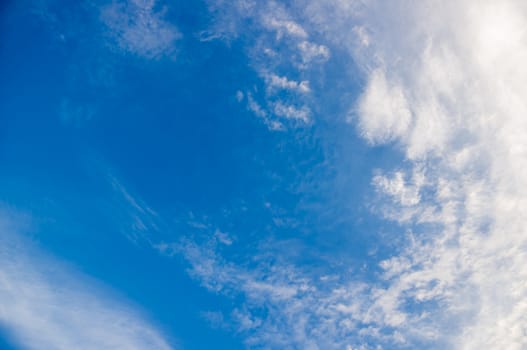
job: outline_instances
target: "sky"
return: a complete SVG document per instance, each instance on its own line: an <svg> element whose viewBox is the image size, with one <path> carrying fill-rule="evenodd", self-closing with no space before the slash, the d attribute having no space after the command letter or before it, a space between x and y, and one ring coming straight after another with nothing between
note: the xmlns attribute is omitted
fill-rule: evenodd
<svg viewBox="0 0 527 350"><path fill-rule="evenodd" d="M79 0L3 0L0 7L0 350L67 349L149 349L153 350L238 349L372 350L388 349L527 349L527 66L527 3L519 0L394 1L368 0Z"/></svg>

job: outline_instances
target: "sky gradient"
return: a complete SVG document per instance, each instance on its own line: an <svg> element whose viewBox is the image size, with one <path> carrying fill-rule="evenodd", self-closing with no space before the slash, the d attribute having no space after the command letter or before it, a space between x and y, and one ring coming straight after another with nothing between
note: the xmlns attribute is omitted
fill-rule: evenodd
<svg viewBox="0 0 527 350"><path fill-rule="evenodd" d="M1 350L68 349L150 349L154 350L245 349L367 350L372 349L527 349L527 5L522 1L293 0L289 1L223 0L184 1L174 0L15 0L0 2L0 344Z"/></svg>

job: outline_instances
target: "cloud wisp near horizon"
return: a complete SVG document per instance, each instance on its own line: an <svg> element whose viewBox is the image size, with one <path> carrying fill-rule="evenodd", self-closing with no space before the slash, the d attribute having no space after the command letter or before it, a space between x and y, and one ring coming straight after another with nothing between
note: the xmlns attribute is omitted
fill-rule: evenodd
<svg viewBox="0 0 527 350"><path fill-rule="evenodd" d="M178 348L281 349L522 349L527 347L527 91L527 5L518 0L407 1L355 0L235 1L205 0L192 4L176 1L92 1L61 7L59 0L28 1L35 10L29 15L18 5L10 5L3 20L5 73L14 86L2 82L2 115L8 115L0 134L0 160L7 165L0 175L4 202L55 222L64 231L93 233L57 236L52 229L37 236L53 258L25 247L19 231L6 210L0 210L0 284L0 315L7 339L26 349L38 348L39 343L51 348L173 349L165 333L178 338ZM83 267L94 280L117 287L162 324L162 333L131 306L58 261L62 258ZM81 25L59 25L62 17L77 10L92 16ZM65 65L81 76L98 76L84 86L62 69ZM85 68L75 57L92 50L97 57ZM63 115L91 111L74 127ZM131 264L107 270L121 253ZM36 15L40 22L19 32L20 24ZM41 35L40 45L21 45L22 39ZM46 61L35 62L33 52L43 52ZM49 138L35 131L38 127L51 133ZM47 81L46 92L34 81ZM86 244L86 254L76 246Z"/></svg>

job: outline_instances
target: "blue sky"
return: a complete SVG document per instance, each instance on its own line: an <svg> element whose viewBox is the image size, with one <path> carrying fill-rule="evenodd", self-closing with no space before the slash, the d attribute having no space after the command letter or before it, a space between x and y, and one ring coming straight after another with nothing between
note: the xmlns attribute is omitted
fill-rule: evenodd
<svg viewBox="0 0 527 350"><path fill-rule="evenodd" d="M0 349L260 349L519 349L527 346L527 286L525 221L527 204L527 114L524 59L527 55L527 7L520 1L459 1L454 3L362 0L229 1L95 0L84 1L26 0L2 2L0 11Z"/></svg>

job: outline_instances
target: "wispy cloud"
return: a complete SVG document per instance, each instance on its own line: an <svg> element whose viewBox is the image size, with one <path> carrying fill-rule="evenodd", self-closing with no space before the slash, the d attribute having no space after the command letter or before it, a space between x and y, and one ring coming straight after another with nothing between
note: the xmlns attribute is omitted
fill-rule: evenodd
<svg viewBox="0 0 527 350"><path fill-rule="evenodd" d="M267 88L272 91L275 90L288 90L297 91L302 93L306 93L310 92L309 83L307 80L299 81L291 80L284 76L279 76L273 73L269 74L266 74L264 78L266 82Z"/></svg>
<svg viewBox="0 0 527 350"><path fill-rule="evenodd" d="M296 120L300 121L304 123L308 123L310 119L310 111L307 107L303 106L299 108L291 105L287 105L280 101L274 103L273 106L274 113L279 116L289 119Z"/></svg>
<svg viewBox="0 0 527 350"><path fill-rule="evenodd" d="M250 58L264 88L237 95L240 100L272 130L284 130L287 126L310 123L317 103L317 75L311 72L339 53L342 72L353 67L363 74L364 89L357 101L349 101L351 120L369 145L392 145L402 152L406 162L395 168L379 169L372 179L372 190L376 191L373 209L383 218L397 223L400 234L383 243L393 250L390 255L375 261L376 269L367 279L358 271L341 267L318 275L291 261L266 259L263 250L234 262L221 252L237 243L222 233L201 244L191 240L156 245L161 252L182 254L190 264L190 274L209 290L229 296L242 296L243 302L228 314L252 345L317 349L396 347L405 348L521 349L527 347L527 234L527 119L527 68L527 6L519 0L441 2L306 0L297 2L296 12L275 2L221 1L217 8L230 8L231 23L221 22L222 30L211 30L206 39L225 38L231 32L251 36ZM95 297L57 288L29 258L6 259L2 266L5 300L22 300L21 305L11 301L2 311L6 324L25 339L53 342L63 319L86 320L67 323L62 341L70 348L84 321L100 334L108 330L97 327L101 317L112 320L126 317ZM178 33L152 1L114 2L103 9L102 17L118 50L148 58L171 56ZM112 184L134 218L131 232L144 233L155 225L155 214L115 180ZM109 322L116 325L107 341L142 343L118 322ZM79 310L81 319L65 311L87 303L96 307ZM40 322L52 325L42 333L31 326ZM29 281L44 291L38 295L30 294ZM16 274L11 260L24 267L26 274ZM239 27L242 17L253 25L248 29ZM138 329L152 335L142 323L131 324ZM208 314L214 320L228 319L215 313ZM47 321L51 310L61 316ZM31 308L45 302L53 307ZM57 294L69 296L64 304ZM58 300L69 308L57 308ZM31 323L22 317L38 317ZM89 340L101 339L90 332ZM12 257L5 246L3 256Z"/></svg>
<svg viewBox="0 0 527 350"><path fill-rule="evenodd" d="M262 22L264 26L275 31L278 39L282 38L285 35L296 37L303 39L307 38L308 35L302 26L296 22L290 19L286 13L281 9L275 8L279 11L269 16L263 16Z"/></svg>
<svg viewBox="0 0 527 350"><path fill-rule="evenodd" d="M26 349L139 349L150 349L167 350L172 348L159 330L149 324L141 314L132 307L124 303L102 287L54 259L43 255L18 233L27 218L19 217L2 207L0 211L0 280L0 322L13 342Z"/></svg>
<svg viewBox="0 0 527 350"><path fill-rule="evenodd" d="M398 222L401 234L385 244L392 249L391 257L377 261L378 273L367 280L357 275L345 279L343 269L320 280L299 266L282 262L257 264L254 270L226 260L216 246L185 243L178 249L190 260L192 274L209 289L227 294L242 293L248 302L231 313L251 342L275 346L320 349L343 348L374 348L390 344L389 348L408 348L519 349L527 347L527 284L527 237L525 229L527 213L527 99L525 59L527 54L527 6L521 1L489 1L427 2L329 1L301 0L302 16L286 17L271 3L267 23L279 33L271 40L284 40L289 35L306 57L329 57L329 49L335 47L364 74L365 89L356 102L350 101L350 110L359 134L372 145L389 144L402 151L406 162L395 169L380 169L372 180L372 189L377 191L378 201L372 208L386 219ZM278 67L272 47L280 42L263 40L259 47L273 68ZM324 42L302 44L314 31L324 38ZM258 5L252 4L250 14L257 19ZM258 113L269 113L267 108L253 108ZM267 66L265 72L282 76Z"/></svg>
<svg viewBox="0 0 527 350"><path fill-rule="evenodd" d="M270 130L277 131L284 130L285 128L282 122L271 117L269 112L265 109L256 101L251 93L246 93L247 105L247 109L253 113L258 117L261 118ZM240 102L244 100L241 98Z"/></svg>
<svg viewBox="0 0 527 350"><path fill-rule="evenodd" d="M371 284L352 277L351 269L344 275L341 269L324 274L314 274L303 267L280 257L277 251L273 252L272 244L266 246L265 250L254 253L244 261L236 263L226 259L222 254L226 247L213 236L199 244L186 238L177 243L159 245L158 249L165 254L181 254L190 264L189 273L211 292L220 293L244 302L238 304L225 316L221 313L208 311L205 316L225 328L226 324L245 335L248 346L276 348L331 349L375 349L389 344L392 349L407 348L410 339L423 337L427 330L413 328L427 316L411 317L398 309L398 295L378 284ZM398 331L397 327L407 330L405 337Z"/></svg>
<svg viewBox="0 0 527 350"><path fill-rule="evenodd" d="M105 1L73 2L66 7L51 1L34 1L28 8L56 39L57 43L68 51L69 59L67 84L57 110L60 117L64 122L77 126L81 126L88 121L94 119L100 114L102 105L119 95L119 81L117 73L120 69L122 56L135 57L147 60L172 59L177 58L178 42L182 35L175 24L166 19L169 8L154 0L109 0Z"/></svg>
<svg viewBox="0 0 527 350"><path fill-rule="evenodd" d="M108 37L115 43L117 49L123 52L134 54L140 57L151 59L158 59L164 57L173 57L176 50L175 42L182 36L174 25L164 19L166 8L160 8L155 0L128 0L126 1L114 1L110 4L103 7L101 11L101 18L103 22L108 28L107 33Z"/></svg>
<svg viewBox="0 0 527 350"><path fill-rule="evenodd" d="M113 190L115 195L115 201L111 204L115 207L111 214L114 216L114 221L121 225L120 229L127 238L136 243L142 240L149 241L155 239L164 226L163 221L155 211L142 200L130 192L115 176L108 174L107 179Z"/></svg>
<svg viewBox="0 0 527 350"><path fill-rule="evenodd" d="M221 21L217 21L215 26L208 31L208 37L220 38L230 40L234 37L241 36L249 38L253 44L248 47L251 64L261 79L263 94L256 90L251 93L260 100L259 108L250 108L259 118L265 113L265 122L270 130L283 130L289 127L293 128L300 127L309 123L313 117L310 104L312 90L310 84L310 78L313 70L327 61L330 56L330 49L312 39L308 30L296 19L294 14L284 5L274 1L256 2L236 1L232 2L214 1L209 1L213 14L223 17ZM245 19L247 23L240 22L240 18Z"/></svg>

